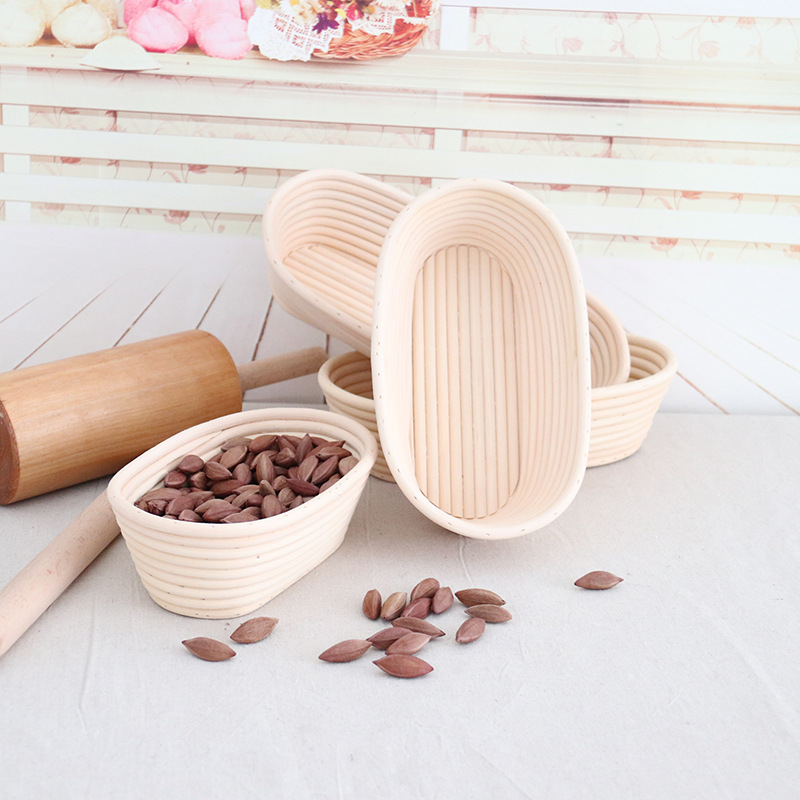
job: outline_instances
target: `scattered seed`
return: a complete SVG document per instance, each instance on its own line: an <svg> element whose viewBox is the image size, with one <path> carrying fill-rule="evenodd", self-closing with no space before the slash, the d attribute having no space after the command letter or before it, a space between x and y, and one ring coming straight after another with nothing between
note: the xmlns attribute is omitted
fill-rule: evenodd
<svg viewBox="0 0 800 800"><path fill-rule="evenodd" d="M455 637L457 642L463 644L474 642L483 635L486 626L486 622L483 618L472 617L464 621L459 628Z"/></svg>
<svg viewBox="0 0 800 800"><path fill-rule="evenodd" d="M401 616L392 621L392 626L403 628L410 631L426 634L432 638L437 638L445 635L444 631L427 621L416 617L405 616Z"/></svg>
<svg viewBox="0 0 800 800"><path fill-rule="evenodd" d="M611 588L620 583L623 579L607 571L592 571L575 581L575 585L581 588L596 590L603 590Z"/></svg>
<svg viewBox="0 0 800 800"><path fill-rule="evenodd" d="M400 678L415 678L420 677L432 671L433 667L425 661L414 655L387 655L372 662L388 674Z"/></svg>
<svg viewBox="0 0 800 800"><path fill-rule="evenodd" d="M438 580L434 578L425 578L414 587L410 595L410 599L412 602L422 597L432 598L440 587L440 584Z"/></svg>
<svg viewBox="0 0 800 800"><path fill-rule="evenodd" d="M205 637L198 637L182 641L182 644L194 655L202 660L211 661L222 661L230 659L236 655L235 651L226 644L217 640Z"/></svg>
<svg viewBox="0 0 800 800"><path fill-rule="evenodd" d="M387 655L401 654L402 655L413 655L420 651L432 638L426 634L415 632L408 632L407 635L401 637L389 645L385 651Z"/></svg>
<svg viewBox="0 0 800 800"><path fill-rule="evenodd" d="M380 616L385 620L390 621L400 616L406 606L407 600L407 596L406 592L394 592L387 597L382 606Z"/></svg>
<svg viewBox="0 0 800 800"><path fill-rule="evenodd" d="M440 587L433 596L431 604L431 611L435 614L440 614L448 610L452 605L454 601L454 597L450 587Z"/></svg>
<svg viewBox="0 0 800 800"><path fill-rule="evenodd" d="M487 603L485 604L479 604L466 608L464 612L473 617L479 618L489 623L501 623L511 620L512 616L508 610L500 606L493 604Z"/></svg>
<svg viewBox="0 0 800 800"><path fill-rule="evenodd" d="M319 655L319 659L324 661L338 663L353 661L363 655L372 645L371 641L356 639L349 639L341 642L329 648Z"/></svg>
<svg viewBox="0 0 800 800"><path fill-rule="evenodd" d="M420 597L407 605L403 610L401 616L415 617L423 619L429 615L431 608L431 597Z"/></svg>
<svg viewBox="0 0 800 800"><path fill-rule="evenodd" d="M500 606L505 605L505 600L496 593L485 589L474 588L457 591L455 595L463 605L468 607L476 605L487 604L491 604Z"/></svg>
<svg viewBox="0 0 800 800"><path fill-rule="evenodd" d="M381 630L366 639L377 649L384 650L392 643L408 633L408 629L393 626Z"/></svg>
<svg viewBox="0 0 800 800"><path fill-rule="evenodd" d="M240 625L229 637L236 642L246 644L258 642L270 635L278 623L278 619L264 616L250 619Z"/></svg>
<svg viewBox="0 0 800 800"><path fill-rule="evenodd" d="M380 615L382 603L382 599L379 591L375 589L371 589L366 593L362 602L362 611L370 620L377 620Z"/></svg>

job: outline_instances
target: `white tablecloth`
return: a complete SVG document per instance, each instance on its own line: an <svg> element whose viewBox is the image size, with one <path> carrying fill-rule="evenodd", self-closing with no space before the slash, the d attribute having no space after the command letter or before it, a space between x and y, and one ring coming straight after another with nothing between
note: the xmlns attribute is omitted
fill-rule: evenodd
<svg viewBox="0 0 800 800"><path fill-rule="evenodd" d="M439 529L416 511L393 485L371 478L344 544L329 560L258 612L281 620L270 639L237 649L237 657L221 663L199 661L180 642L195 635L226 639L238 622L198 620L173 615L154 605L141 586L123 541L118 538L0 661L0 798L15 798L426 798L796 798L800 784L800 617L798 582L800 567L800 422L797 418L660 415L640 452L624 462L588 471L576 500L557 521L533 536L498 542L468 540ZM382 627L360 614L365 590L407 590L428 575L455 589L478 586L502 593L515 619L492 627L473 645L457 645L452 635L465 616L459 604L433 621L448 633L421 652L435 669L416 681L391 678L370 663L379 651L347 664L322 663L316 656L335 641L369 635ZM103 489L105 481L97 481L0 509L0 584L4 584ZM612 571L625 579L611 591L591 592L573 586L574 579L596 568Z"/></svg>

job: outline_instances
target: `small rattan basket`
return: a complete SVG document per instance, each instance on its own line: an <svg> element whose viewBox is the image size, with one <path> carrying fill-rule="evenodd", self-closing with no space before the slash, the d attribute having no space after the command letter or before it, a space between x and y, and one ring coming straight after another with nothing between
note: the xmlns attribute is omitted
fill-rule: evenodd
<svg viewBox="0 0 800 800"><path fill-rule="evenodd" d="M415 24L399 19L395 24L394 32L389 34L372 35L360 30L354 30L349 23L345 23L344 33L340 38L332 40L327 52L315 51L312 56L317 59L344 59L367 60L390 56L402 55L412 49L419 41L427 30L427 22ZM415 0L406 7L409 17L427 20L433 9L431 0Z"/></svg>

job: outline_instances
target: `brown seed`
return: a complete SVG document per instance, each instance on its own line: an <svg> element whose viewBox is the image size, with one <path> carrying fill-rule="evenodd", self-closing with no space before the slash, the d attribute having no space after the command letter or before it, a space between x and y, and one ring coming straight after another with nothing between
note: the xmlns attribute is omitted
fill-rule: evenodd
<svg viewBox="0 0 800 800"><path fill-rule="evenodd" d="M607 571L592 571L575 581L575 585L581 588L596 590L603 590L611 588L621 582L623 579Z"/></svg>
<svg viewBox="0 0 800 800"><path fill-rule="evenodd" d="M445 635L443 631L426 620L415 617L401 616L392 621L392 626L403 628L411 631L425 634L433 638L437 638Z"/></svg>
<svg viewBox="0 0 800 800"><path fill-rule="evenodd" d="M225 442L221 445L221 451L224 452L233 448L243 446L247 448L252 440L248 437L239 436L241 437L235 437Z"/></svg>
<svg viewBox="0 0 800 800"><path fill-rule="evenodd" d="M354 455L350 455L343 458L339 461L338 466L339 471L342 476L346 475L350 471L356 466L358 462L358 458Z"/></svg>
<svg viewBox="0 0 800 800"><path fill-rule="evenodd" d="M217 640L205 637L198 637L182 641L182 643L192 654L201 659L208 661L223 661L231 658L236 655L235 651L226 644Z"/></svg>
<svg viewBox="0 0 800 800"><path fill-rule="evenodd" d="M183 494L178 488L165 488L157 488L149 491L142 496L140 500L147 502L154 500L164 500L169 501Z"/></svg>
<svg viewBox="0 0 800 800"><path fill-rule="evenodd" d="M352 455L350 451L343 447L332 444L321 448L315 453L320 459L325 460L331 457L336 457L337 460Z"/></svg>
<svg viewBox="0 0 800 800"><path fill-rule="evenodd" d="M230 637L233 641L244 644L259 642L271 634L278 622L277 618L263 616L250 619L243 623L232 633Z"/></svg>
<svg viewBox="0 0 800 800"><path fill-rule="evenodd" d="M440 587L440 584L438 580L434 578L425 578L416 585L412 590L410 595L410 599L412 602L421 597L432 598Z"/></svg>
<svg viewBox="0 0 800 800"><path fill-rule="evenodd" d="M315 456L309 455L301 461L297 468L297 477L304 481L310 481L313 473L319 462Z"/></svg>
<svg viewBox="0 0 800 800"><path fill-rule="evenodd" d="M287 486L298 495L306 497L316 496L319 492L319 488L312 483L298 478L287 478Z"/></svg>
<svg viewBox="0 0 800 800"><path fill-rule="evenodd" d="M455 638L458 643L464 644L473 642L482 636L485 630L486 622L484 619L473 617L465 621L459 628Z"/></svg>
<svg viewBox="0 0 800 800"><path fill-rule="evenodd" d="M341 479L341 475L333 475L326 481L320 485L320 492L324 491L337 483Z"/></svg>
<svg viewBox="0 0 800 800"><path fill-rule="evenodd" d="M479 604L468 607L465 611L469 616L481 619L489 623L501 623L511 620L512 616L508 610L500 606L489 603L484 604Z"/></svg>
<svg viewBox="0 0 800 800"><path fill-rule="evenodd" d="M179 516L182 511L189 509L193 510L197 504L196 498L189 494L171 499L165 509L165 513L172 515Z"/></svg>
<svg viewBox="0 0 800 800"><path fill-rule="evenodd" d="M267 456L266 451L258 454L253 463L257 479L261 482L265 481L271 483L274 481L276 476L275 467L271 459Z"/></svg>
<svg viewBox="0 0 800 800"><path fill-rule="evenodd" d="M387 647L386 652L387 655L401 654L404 655L413 655L420 651L432 638L426 634L415 632L410 632L405 636L401 637Z"/></svg>
<svg viewBox="0 0 800 800"><path fill-rule="evenodd" d="M257 436L247 445L250 452L257 454L269 449L273 446L277 439L277 435L268 434Z"/></svg>
<svg viewBox="0 0 800 800"><path fill-rule="evenodd" d="M196 489L203 490L207 489L209 482L208 477L204 471L199 471L189 476L189 482L190 486Z"/></svg>
<svg viewBox="0 0 800 800"><path fill-rule="evenodd" d="M202 471L204 467L204 460L198 456L193 454L190 454L183 457L177 467L177 469L186 474L189 475Z"/></svg>
<svg viewBox="0 0 800 800"><path fill-rule="evenodd" d="M433 667L423 660L413 655L388 655L372 662L385 672L390 675L401 678L415 678L420 677L432 671Z"/></svg>
<svg viewBox="0 0 800 800"><path fill-rule="evenodd" d="M375 589L370 589L365 595L362 602L362 611L368 619L375 620L380 616L380 614L382 603L382 599L379 591Z"/></svg>
<svg viewBox="0 0 800 800"><path fill-rule="evenodd" d="M259 519L258 513L253 513L252 510L244 510L225 516L221 521L226 524L231 524L249 522Z"/></svg>
<svg viewBox="0 0 800 800"><path fill-rule="evenodd" d="M314 446L312 441L310 435L306 434L296 446L296 455L298 464L300 464L307 458Z"/></svg>
<svg viewBox="0 0 800 800"><path fill-rule="evenodd" d="M248 452L247 446L243 444L237 444L224 451L219 461L220 465L230 470L232 470L240 463L244 460Z"/></svg>
<svg viewBox="0 0 800 800"><path fill-rule="evenodd" d="M286 467L295 466L297 463L295 450L289 447L282 448L274 458L274 464L277 466Z"/></svg>
<svg viewBox="0 0 800 800"><path fill-rule="evenodd" d="M407 635L408 630L400 627L393 626L379 631L366 639L376 648L384 651L390 644L403 636Z"/></svg>
<svg viewBox="0 0 800 800"><path fill-rule="evenodd" d="M325 661L339 663L352 661L363 655L373 644L367 640L353 639L349 639L341 642L329 648L319 655L319 659Z"/></svg>
<svg viewBox="0 0 800 800"><path fill-rule="evenodd" d="M204 471L209 480L216 482L216 481L229 480L232 476L232 472L218 462L210 461L206 463Z"/></svg>
<svg viewBox="0 0 800 800"><path fill-rule="evenodd" d="M249 484L252 478L252 471L248 465L243 462L234 467L232 474L234 479L241 481L244 484Z"/></svg>
<svg viewBox="0 0 800 800"><path fill-rule="evenodd" d="M271 495L275 497L276 493L270 482L262 479L259 483L259 491L262 496L266 496Z"/></svg>
<svg viewBox="0 0 800 800"><path fill-rule="evenodd" d="M411 617L415 617L423 619L429 615L431 608L431 597L420 597L407 605L400 616Z"/></svg>
<svg viewBox="0 0 800 800"><path fill-rule="evenodd" d="M181 488L187 484L187 475L180 470L176 469L169 472L165 477L163 481L164 486L170 488Z"/></svg>
<svg viewBox="0 0 800 800"><path fill-rule="evenodd" d="M474 588L457 591L455 595L464 606L471 606L485 604L491 604L500 606L505 605L505 600L496 593L485 589Z"/></svg>
<svg viewBox="0 0 800 800"><path fill-rule="evenodd" d="M278 492L277 498L279 502L286 506L288 506L297 496L295 492L287 485Z"/></svg>
<svg viewBox="0 0 800 800"><path fill-rule="evenodd" d="M199 506L195 511L202 516L205 521L212 523L221 522L227 516L231 514L238 513L239 509L231 503L221 499L216 499L207 502L211 505L204 511L200 513L199 509L203 505Z"/></svg>
<svg viewBox="0 0 800 800"><path fill-rule="evenodd" d="M380 616L386 620L392 620L400 616L406 606L407 596L407 592L394 592L387 597L382 606Z"/></svg>
<svg viewBox="0 0 800 800"><path fill-rule="evenodd" d="M401 628L411 632L427 634L430 638L437 638L445 635L444 631L424 619L420 617L405 615L405 614L391 621L392 626Z"/></svg>
<svg viewBox="0 0 800 800"><path fill-rule="evenodd" d="M282 504L275 495L267 495L263 500L261 504L261 512L263 517L266 518L277 515L283 512L284 508Z"/></svg>
<svg viewBox="0 0 800 800"><path fill-rule="evenodd" d="M202 522L202 518L193 509L187 509L180 512L177 518L183 521Z"/></svg>
<svg viewBox="0 0 800 800"><path fill-rule="evenodd" d="M452 605L454 601L454 597L450 587L440 587L433 596L431 604L431 611L435 614L440 614L448 610Z"/></svg>
<svg viewBox="0 0 800 800"><path fill-rule="evenodd" d="M338 467L339 461L335 456L332 456L318 463L318 466L314 469L310 478L311 482L318 484L323 483L336 473Z"/></svg>
<svg viewBox="0 0 800 800"><path fill-rule="evenodd" d="M209 489L218 497L223 497L234 492L237 489L244 485L246 485L244 481L233 478L230 479L214 482Z"/></svg>

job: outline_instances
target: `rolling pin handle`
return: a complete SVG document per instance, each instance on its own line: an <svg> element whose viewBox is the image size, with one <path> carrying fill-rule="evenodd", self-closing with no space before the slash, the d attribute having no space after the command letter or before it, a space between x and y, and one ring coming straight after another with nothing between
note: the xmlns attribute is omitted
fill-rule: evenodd
<svg viewBox="0 0 800 800"><path fill-rule="evenodd" d="M327 358L327 353L323 348L315 346L269 358L238 365L237 369L243 394L250 389L273 384L294 378L308 375L317 372Z"/></svg>

